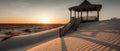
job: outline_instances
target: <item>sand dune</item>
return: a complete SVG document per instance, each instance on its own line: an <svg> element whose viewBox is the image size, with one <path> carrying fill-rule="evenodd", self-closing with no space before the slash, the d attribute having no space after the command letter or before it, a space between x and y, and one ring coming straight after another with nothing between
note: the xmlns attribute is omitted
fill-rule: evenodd
<svg viewBox="0 0 120 51"><path fill-rule="evenodd" d="M45 31L32 34L27 35L23 35L14 37L2 42L0 42L0 50L3 51L24 51L37 45L38 44L40 44L46 42L55 38L58 37L58 31L60 27L58 28L57 28L50 30Z"/></svg>
<svg viewBox="0 0 120 51"><path fill-rule="evenodd" d="M37 46L27 50L30 51L119 51L120 49L120 26L119 28L120 24L120 20L108 20L104 21L96 22L86 23L80 24L80 26L77 31L73 32L74 33L69 33L65 36L61 38L57 38L51 41L47 42L43 44L41 44Z"/></svg>
<svg viewBox="0 0 120 51"><path fill-rule="evenodd" d="M51 30L43 32L41 32L29 35L21 36L14 37L5 41L0 43L0 50L5 51L119 51L120 49L120 26L119 28L120 24L120 20L107 20L105 21L96 22L84 23L80 24L80 25L77 31L75 31L71 33L67 33L64 37L60 38L58 36L58 29L60 28L58 28Z"/></svg>

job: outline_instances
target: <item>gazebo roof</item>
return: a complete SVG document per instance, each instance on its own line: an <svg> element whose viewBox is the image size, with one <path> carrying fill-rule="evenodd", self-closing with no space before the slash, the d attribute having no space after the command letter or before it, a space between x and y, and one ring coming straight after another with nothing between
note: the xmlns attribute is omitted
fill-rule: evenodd
<svg viewBox="0 0 120 51"><path fill-rule="evenodd" d="M100 11L102 7L102 5L100 4L91 4L89 1L85 0L80 4L80 5L72 7L69 8L69 10L82 11Z"/></svg>

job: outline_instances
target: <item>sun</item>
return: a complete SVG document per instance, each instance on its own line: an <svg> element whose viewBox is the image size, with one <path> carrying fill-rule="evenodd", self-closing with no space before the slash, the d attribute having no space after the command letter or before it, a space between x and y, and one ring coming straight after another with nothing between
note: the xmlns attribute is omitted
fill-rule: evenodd
<svg viewBox="0 0 120 51"><path fill-rule="evenodd" d="M42 23L50 23L50 18L43 18L41 19Z"/></svg>

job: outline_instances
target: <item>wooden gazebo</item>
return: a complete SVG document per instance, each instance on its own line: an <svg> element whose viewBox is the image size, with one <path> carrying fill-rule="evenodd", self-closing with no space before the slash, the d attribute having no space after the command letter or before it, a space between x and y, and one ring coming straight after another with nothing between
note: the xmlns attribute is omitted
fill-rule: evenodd
<svg viewBox="0 0 120 51"><path fill-rule="evenodd" d="M99 21L99 11L101 10L102 6L103 5L97 4L91 4L89 1L85 0L83 2L83 3L77 6L71 7L69 8L70 12L70 17L71 19L69 23L64 26L64 27L60 29L59 34L60 37L64 36L64 34L65 34L70 31L72 30L70 29L74 30L78 30L76 29L78 28L80 23L87 22L95 21ZM97 11L97 15L95 16L89 16L88 13L90 11ZM83 17L85 16L82 16L84 11L85 12L87 13L87 16ZM79 14L81 11L81 17ZM74 12L74 13L71 12L75 11Z"/></svg>
<svg viewBox="0 0 120 51"><path fill-rule="evenodd" d="M101 4L91 4L89 1L85 0L80 4L80 5L72 7L69 8L70 12L70 16L72 19L73 15L72 11L74 11L74 17L76 18L80 18L82 22L83 21L89 21L92 17L92 20L99 21L99 11L101 10L102 6ZM89 16L88 13L90 11L97 11L97 16ZM82 12L86 12L87 14L87 16L85 17L82 16L83 13ZM79 14L81 12L81 17ZM93 18L94 18L94 19L93 20Z"/></svg>

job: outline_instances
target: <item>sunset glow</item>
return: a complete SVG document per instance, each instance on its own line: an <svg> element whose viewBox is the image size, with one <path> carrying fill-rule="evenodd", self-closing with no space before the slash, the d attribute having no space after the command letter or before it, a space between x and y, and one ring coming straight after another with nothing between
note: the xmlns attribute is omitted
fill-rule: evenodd
<svg viewBox="0 0 120 51"><path fill-rule="evenodd" d="M50 23L50 18L42 18L41 21L43 23Z"/></svg>

